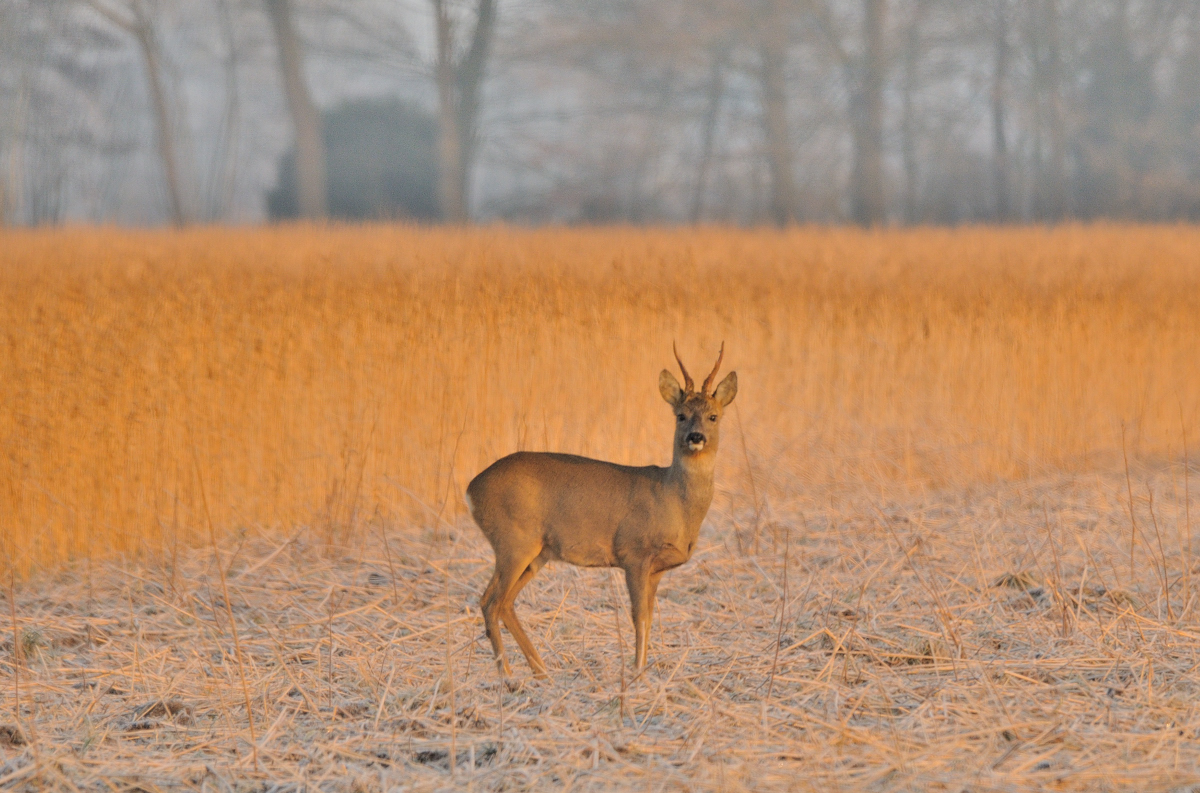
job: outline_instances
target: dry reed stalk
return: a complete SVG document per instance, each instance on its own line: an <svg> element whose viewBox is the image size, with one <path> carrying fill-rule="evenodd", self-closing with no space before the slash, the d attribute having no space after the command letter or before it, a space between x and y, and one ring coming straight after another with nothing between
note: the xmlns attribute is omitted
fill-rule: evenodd
<svg viewBox="0 0 1200 793"><path fill-rule="evenodd" d="M785 549L783 559L782 592L780 598L778 629L776 634L775 649L770 672L767 692L764 698L764 706L770 701L773 690L775 676L778 665L778 660L781 647L783 627L788 601L788 570L790 550L790 525L785 532ZM765 709L764 711L764 727L765 725Z"/></svg>
<svg viewBox="0 0 1200 793"><path fill-rule="evenodd" d="M1166 607L1168 618L1171 622L1175 621L1170 598L1170 584L1165 551L1163 547L1158 521L1154 511L1154 501L1153 490L1147 482L1148 509L1154 529L1159 555L1155 560L1156 571L1161 570L1158 574L1162 593L1162 599Z"/></svg>
<svg viewBox="0 0 1200 793"><path fill-rule="evenodd" d="M759 554L759 539L761 516L761 511L756 480L748 452L743 424L741 419L739 403L734 402L734 412L738 427L740 444L747 475L751 490L752 501L754 509L754 516L753 545L755 554ZM738 544L741 549L741 541L739 533Z"/></svg>
<svg viewBox="0 0 1200 793"><path fill-rule="evenodd" d="M1180 430L1183 450L1184 486L1184 503L1186 550L1183 565L1186 595L1184 604L1190 604L1192 597L1191 575L1192 561L1192 542L1190 518L1190 483L1189 479L1190 467L1186 425L1183 414L1182 404L1180 402L1179 407Z"/></svg>
<svg viewBox="0 0 1200 793"><path fill-rule="evenodd" d="M258 746L255 731L254 715L248 686L246 681L244 664L236 621L233 614L227 583L224 565L216 538L216 534L208 507L207 495L198 461L195 456L193 443L193 458L205 517L208 527L214 562L217 568L221 585L222 595L234 644L239 675L248 722L253 762L256 772L258 768Z"/></svg>
<svg viewBox="0 0 1200 793"><path fill-rule="evenodd" d="M450 587L450 576L447 572L445 588L445 627L446 631L445 660L445 666L448 683L450 730L450 740L449 759L450 775L452 779L456 777L457 755L457 718L456 691L452 652L451 616L452 606Z"/></svg>
<svg viewBox="0 0 1200 793"><path fill-rule="evenodd" d="M620 683L619 706L619 714L622 728L625 722L625 705L627 688L625 670L625 649L620 612L621 595L615 581L615 573L609 576L609 583L610 595L612 599L615 631L618 640Z"/></svg>
<svg viewBox="0 0 1200 793"><path fill-rule="evenodd" d="M393 593L393 607L398 609L400 602L396 580L396 571L392 559L391 548L386 535L386 529L382 522L380 522L380 536L383 541L386 557L388 565L389 577Z"/></svg>
<svg viewBox="0 0 1200 793"><path fill-rule="evenodd" d="M1127 502L1130 522L1129 579L1131 587L1134 579L1135 544L1137 535L1137 528L1136 517L1134 513L1134 506L1125 439L1125 428L1122 424L1121 444L1128 501Z"/></svg>
<svg viewBox="0 0 1200 793"><path fill-rule="evenodd" d="M21 667L24 662L23 649L16 614L15 581L15 567L11 567L9 573L9 596L11 625L13 648L12 652L14 720L17 729L23 734L27 733L23 721L21 713L21 700L20 679Z"/></svg>
<svg viewBox="0 0 1200 793"><path fill-rule="evenodd" d="M1061 632L1063 637L1069 636L1071 629L1071 623L1069 617L1070 612L1067 604L1057 544L1055 542L1049 518L1048 508L1043 503L1043 513L1044 525L1047 536L1047 541L1051 548L1054 565L1054 578L1052 584L1052 591L1059 610L1061 622Z"/></svg>
<svg viewBox="0 0 1200 793"><path fill-rule="evenodd" d="M332 627L335 605L332 599L336 588L331 586L326 602L327 607L326 614L326 632L327 660L325 666L325 675L327 687L327 705L331 720L335 714L335 708L333 678L333 657L334 651Z"/></svg>

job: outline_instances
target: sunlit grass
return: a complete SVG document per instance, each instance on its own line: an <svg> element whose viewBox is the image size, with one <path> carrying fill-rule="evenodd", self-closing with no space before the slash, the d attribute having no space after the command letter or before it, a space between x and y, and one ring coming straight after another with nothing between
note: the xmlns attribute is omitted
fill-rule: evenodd
<svg viewBox="0 0 1200 793"><path fill-rule="evenodd" d="M135 551L165 559L208 537L202 488L216 532L311 529L333 542L372 517L461 516L464 483L490 460L516 449L554 449L638 464L669 460L670 417L655 388L658 370L672 364L672 339L694 371L706 371L724 339L726 368L739 371L741 392L725 432L717 483L723 501L752 498L748 473L765 503L773 493L853 488L917 490L1112 466L1123 442L1133 460L1178 455L1200 412L1200 230L1188 227L1087 226L1056 229L864 231L418 229L399 227L161 230L0 231L0 524L5 563L23 570L69 559Z"/></svg>

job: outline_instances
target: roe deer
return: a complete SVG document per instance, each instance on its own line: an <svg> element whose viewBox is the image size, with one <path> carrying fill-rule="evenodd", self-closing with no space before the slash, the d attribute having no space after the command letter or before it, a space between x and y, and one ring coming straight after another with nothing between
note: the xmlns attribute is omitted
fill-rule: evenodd
<svg viewBox="0 0 1200 793"><path fill-rule="evenodd" d="M714 468L721 416L737 393L737 372L729 373L711 395L709 391L723 358L723 343L717 362L699 392L675 350L685 382L684 388L665 368L659 375L658 389L676 415L672 465L665 468L657 466L631 467L568 454L520 452L501 458L473 479L467 487L466 500L471 515L495 551L495 570L481 598L481 607L500 673L509 676L498 619L503 620L537 676L546 676L546 667L517 619L513 604L519 592L547 561L559 560L586 567L620 567L625 573L636 637L636 669L644 668L657 588L664 572L689 561L713 495Z"/></svg>

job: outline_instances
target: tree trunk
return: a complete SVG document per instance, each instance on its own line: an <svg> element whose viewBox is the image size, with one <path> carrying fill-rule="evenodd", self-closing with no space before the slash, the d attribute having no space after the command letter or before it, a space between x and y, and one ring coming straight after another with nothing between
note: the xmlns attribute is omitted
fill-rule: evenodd
<svg viewBox="0 0 1200 793"><path fill-rule="evenodd" d="M162 76L160 55L153 25L145 16L140 4L135 4L135 23L131 30L139 46L143 59L152 106L155 117L159 151L167 190L171 220L176 225L182 225L187 220L176 150L175 133Z"/></svg>
<svg viewBox="0 0 1200 793"><path fill-rule="evenodd" d="M327 184L325 151L320 114L312 100L304 70L302 46L295 28L290 0L264 0L274 30L278 51L281 77L294 127L299 210L302 217L313 219L324 218L327 214Z"/></svg>
<svg viewBox="0 0 1200 793"><path fill-rule="evenodd" d="M1036 172L1035 214L1039 219L1053 221L1061 219L1066 215L1066 168L1064 119L1061 104L1061 60L1058 25L1058 10L1056 0L1039 0L1029 14L1029 38L1033 71L1034 157Z"/></svg>
<svg viewBox="0 0 1200 793"><path fill-rule="evenodd" d="M726 52L722 49L714 53L709 81L706 108L702 124L702 137L692 204L689 217L691 223L698 223L702 215L704 199L715 141L715 132L718 119L721 99L724 90L723 73Z"/></svg>
<svg viewBox="0 0 1200 793"><path fill-rule="evenodd" d="M227 0L216 0L222 37L227 48L223 63L225 82L225 103L220 134L217 140L207 179L204 202L205 207L204 220L211 221L228 218L235 194L238 162L238 132L240 121L241 102L238 87L239 48L233 19Z"/></svg>
<svg viewBox="0 0 1200 793"><path fill-rule="evenodd" d="M783 226L794 221L798 214L798 201L788 120L786 80L784 73L787 44L785 20L779 12L781 4L775 4L776 12L766 19L761 52L761 97L768 172L771 185L771 215L776 225Z"/></svg>
<svg viewBox="0 0 1200 793"><path fill-rule="evenodd" d="M454 58L455 42L454 22L444 0L433 0L437 53L435 71L439 102L439 200L443 219L453 222L466 222L469 218L470 174L477 150L480 95L496 19L495 0L479 0L476 10L476 22L469 47L460 62Z"/></svg>
<svg viewBox="0 0 1200 793"><path fill-rule="evenodd" d="M995 218L1002 223L1010 219L1011 203L1008 173L1008 157L1005 124L1005 86L1009 57L1007 0L995 0L995 60L991 98L992 106L993 150L993 184L995 195Z"/></svg>
<svg viewBox="0 0 1200 793"><path fill-rule="evenodd" d="M438 113L439 134L438 147L439 158L438 185L439 208L443 219L458 222L465 220L466 212L463 167L462 134L458 127L459 111L457 96L457 69L453 57L454 37L452 20L443 0L434 0L437 48L436 79L439 100Z"/></svg>
<svg viewBox="0 0 1200 793"><path fill-rule="evenodd" d="M854 152L853 189L854 216L857 222L867 226L882 223L885 219L885 207L883 161L883 113L886 58L884 35L886 16L885 0L864 0L863 35L864 51L855 106L852 111L852 119Z"/></svg>
<svg viewBox="0 0 1200 793"><path fill-rule="evenodd" d="M913 106L913 95L917 89L920 39L920 25L924 4L918 0L906 37L903 56L904 70L904 79L902 93L901 140L904 176L903 216L905 222L911 224L917 221L917 193L918 165L916 147L917 132L915 112Z"/></svg>
<svg viewBox="0 0 1200 793"><path fill-rule="evenodd" d="M1048 107L1050 169L1048 182L1051 217L1055 220L1060 220L1068 214L1067 175L1066 170L1066 143L1064 110L1062 104L1062 59L1060 33L1060 18L1057 0L1046 0L1047 72L1046 80Z"/></svg>

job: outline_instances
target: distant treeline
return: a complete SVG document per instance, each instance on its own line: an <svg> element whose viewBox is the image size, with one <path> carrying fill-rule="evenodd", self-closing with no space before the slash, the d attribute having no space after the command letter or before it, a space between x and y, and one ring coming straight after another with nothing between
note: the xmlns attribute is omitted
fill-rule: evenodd
<svg viewBox="0 0 1200 793"><path fill-rule="evenodd" d="M184 224L292 217L413 218L459 222L501 219L524 223L857 223L861 225L1054 222L1099 218L1200 221L1200 0L417 0L209 0L0 0L0 222L29 225L75 221Z"/></svg>

